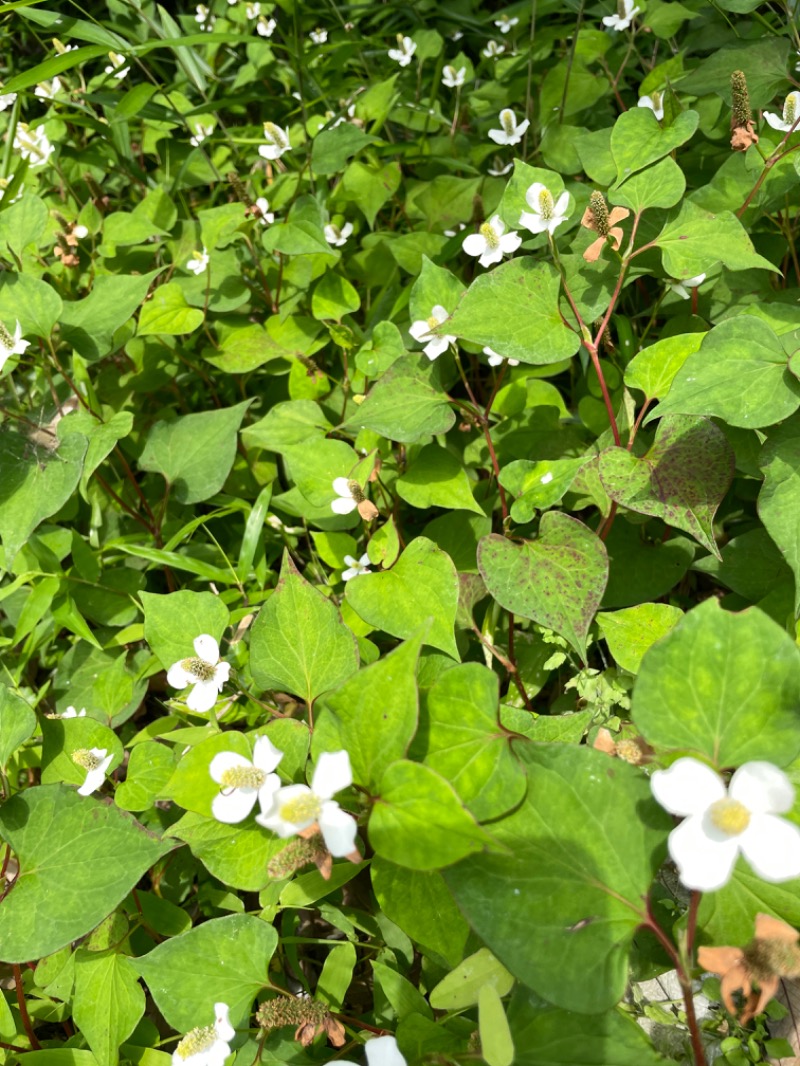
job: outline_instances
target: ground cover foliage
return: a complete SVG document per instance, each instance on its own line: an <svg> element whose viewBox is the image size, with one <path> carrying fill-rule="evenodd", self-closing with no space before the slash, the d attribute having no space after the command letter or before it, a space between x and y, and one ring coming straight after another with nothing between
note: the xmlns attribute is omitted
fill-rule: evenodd
<svg viewBox="0 0 800 1066"><path fill-rule="evenodd" d="M612 3L292 4L221 0L180 10L129 0L83 5L15 2L3 5L0 207L0 641L0 1062L49 1066L312 1063L653 1066L667 1062L748 1064L797 1053L793 1014L770 999L800 973L800 817L792 786L800 753L800 490L798 12L795 2L664 0ZM674 995L655 1001L651 979L673 980Z"/></svg>

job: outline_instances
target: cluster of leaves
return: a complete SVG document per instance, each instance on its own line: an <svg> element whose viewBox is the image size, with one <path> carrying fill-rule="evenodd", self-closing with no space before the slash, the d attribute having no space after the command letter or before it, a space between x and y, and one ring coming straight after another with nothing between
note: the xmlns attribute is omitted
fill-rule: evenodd
<svg viewBox="0 0 800 1066"><path fill-rule="evenodd" d="M0 1062L61 1066L167 1065L178 1038L229 1006L236 1064L331 1062L334 1043L359 1064L373 1034L393 1034L407 1063L650 1066L710 1050L735 1066L787 1050L760 1019L747 1031L717 1008L698 1023L692 1005L693 945L746 944L759 911L800 924L800 882L765 883L741 860L725 887L691 901L664 864L672 820L652 797L648 773L690 754L722 773L761 759L794 774L800 751L800 445L798 195L797 5L746 0L573 4L545 0L489 11L475 0L335 6L223 0L174 13L150 0L58 6L15 0L4 5L0 108L0 515L3 678L0 687ZM229 752L248 764L260 735L281 751L280 782L301 786L325 753L348 752L353 784L337 800L358 821L358 849L331 862L323 837L283 839L251 817L231 825L214 818L213 758ZM688 1010L642 1007L641 982L678 967ZM165 672L220 684L214 708L169 686ZM225 669L192 656L199 636L219 642ZM670 1041L634 1019L669 1021Z"/></svg>

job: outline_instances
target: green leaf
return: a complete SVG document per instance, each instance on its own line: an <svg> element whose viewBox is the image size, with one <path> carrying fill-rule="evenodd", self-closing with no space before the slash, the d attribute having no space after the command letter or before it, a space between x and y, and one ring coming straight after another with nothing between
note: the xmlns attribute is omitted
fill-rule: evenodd
<svg viewBox="0 0 800 1066"><path fill-rule="evenodd" d="M766 882L755 874L740 855L730 881L719 890L703 894L698 912L698 920L705 936L717 944L727 940L737 944L747 944L753 939L756 916L760 913L773 914L793 926L800 925L800 880L795 879L779 883Z"/></svg>
<svg viewBox="0 0 800 1066"><path fill-rule="evenodd" d="M170 850L170 845L155 838L129 816L90 797L79 796L74 789L60 785L42 785L17 794L0 807L0 836L10 845L19 862L20 872L0 911L0 953L4 962L17 963L46 956L89 932L116 907L150 866ZM58 898L58 908L51 905Z"/></svg>
<svg viewBox="0 0 800 1066"><path fill-rule="evenodd" d="M287 462L290 474L303 496L315 507L328 508L337 495L333 488L333 481L339 477L351 477L359 458L350 444L342 440L328 438L316 439L312 438L299 445L282 448L282 453ZM334 517L334 512L329 510L330 517Z"/></svg>
<svg viewBox="0 0 800 1066"><path fill-rule="evenodd" d="M45 231L49 218L49 212L43 200L29 191L26 195L3 211L0 215L0 241L8 248L11 253L21 257L24 250L31 245L37 247Z"/></svg>
<svg viewBox="0 0 800 1066"><path fill-rule="evenodd" d="M124 754L122 743L113 731L93 718L86 716L66 720L48 719L41 723L43 740L42 749L42 769L41 780L44 785L62 781L80 786L86 780L86 770L73 763L72 754L76 750L96 748L104 750L113 756L108 773L112 772L122 761Z"/></svg>
<svg viewBox="0 0 800 1066"><path fill-rule="evenodd" d="M372 961L371 964L376 987L389 1003L396 1014L401 1018L413 1013L420 1014L432 1020L433 1015L430 1006L417 987L406 978L386 964L379 961Z"/></svg>
<svg viewBox="0 0 800 1066"><path fill-rule="evenodd" d="M333 947L329 952L319 976L315 990L315 995L328 1005L332 1011L342 1011L347 991L351 983L357 959L355 947L352 943L346 942Z"/></svg>
<svg viewBox="0 0 800 1066"><path fill-rule="evenodd" d="M465 290L464 283L448 270L433 263L428 257L423 255L421 270L412 288L409 300L409 313L412 321L427 320L430 316L434 306L441 305L451 314Z"/></svg>
<svg viewBox="0 0 800 1066"><path fill-rule="evenodd" d="M733 213L729 211L714 213L706 211L689 200L684 200L679 209L673 211L654 243L662 249L664 269L674 279L687 279L708 271L720 261L731 270L743 270L757 268L775 271L773 264L755 252L747 232Z"/></svg>
<svg viewBox="0 0 800 1066"><path fill-rule="evenodd" d="M160 272L154 271L144 275L107 275L97 277L88 296L78 301L68 302L63 305L59 319L64 340L75 348L84 359L94 361L110 353L113 349L113 334L127 322L144 300L151 285Z"/></svg>
<svg viewBox="0 0 800 1066"><path fill-rule="evenodd" d="M319 320L331 320L340 321L344 315L357 311L361 305L361 300L357 291L351 283L345 278L333 271L327 271L320 280L313 291L311 304L313 317Z"/></svg>
<svg viewBox="0 0 800 1066"><path fill-rule="evenodd" d="M134 422L132 413L128 411L115 412L104 421L99 421L87 410L81 409L65 417L59 424L59 435L62 440L72 433L80 433L89 440L80 481L80 490L82 495L87 498L89 480L94 472L115 447L118 441L130 433Z"/></svg>
<svg viewBox="0 0 800 1066"><path fill-rule="evenodd" d="M618 116L611 133L611 150L617 169L617 184L620 185L637 172L662 159L691 138L697 129L700 117L696 111L688 110L679 114L671 126L661 126L653 111L645 107L633 107Z"/></svg>
<svg viewBox="0 0 800 1066"><path fill-rule="evenodd" d="M188 844L194 856L201 861L211 875L230 887L246 892L257 892L265 888L271 881L267 868L268 863L286 846L286 842L268 834L252 821L231 825L221 823L215 819L192 812L186 814L170 828L169 833ZM227 743L217 750L234 750L234 745ZM206 765L206 778L210 777ZM230 738L231 732L223 735ZM246 755L251 758L249 750Z"/></svg>
<svg viewBox="0 0 800 1066"><path fill-rule="evenodd" d="M567 326L559 310L560 276L553 266L530 257L520 257L495 267L491 271L476 278L465 293L451 318L440 328L440 332L454 335L477 344L488 346L506 358L513 358L527 364L542 365L555 363L575 354L580 345L580 337Z"/></svg>
<svg viewBox="0 0 800 1066"><path fill-rule="evenodd" d="M286 358L286 352L260 323L251 323L241 328L235 329L226 334L220 348L203 352L204 357L207 362L230 374L247 373L273 360Z"/></svg>
<svg viewBox="0 0 800 1066"><path fill-rule="evenodd" d="M482 850L491 840L464 808L451 785L427 766L403 760L391 763L383 776L380 787L380 794L372 809L369 822L369 839L377 854L398 865L416 870L437 870Z"/></svg>
<svg viewBox="0 0 800 1066"><path fill-rule="evenodd" d="M0 768L5 770L11 758L19 747L34 734L37 723L36 715L27 702L4 685L0 685Z"/></svg>
<svg viewBox="0 0 800 1066"><path fill-rule="evenodd" d="M603 607L625 607L658 599L677 585L691 565L696 551L696 543L683 535L670 536L665 542L660 531L627 521L624 517L618 516L606 540L610 568L608 585L602 601Z"/></svg>
<svg viewBox="0 0 800 1066"><path fill-rule="evenodd" d="M685 193L686 181L682 171L674 159L668 156L648 169L642 170L630 177L622 185L609 190L609 200L611 204L627 207L637 214L649 208L670 208L679 202ZM624 113L620 118L635 112L645 112L653 116L652 112L645 108L636 108ZM696 112L684 112L688 115L696 115Z"/></svg>
<svg viewBox="0 0 800 1066"><path fill-rule="evenodd" d="M516 812L492 825L492 833L509 853L476 855L444 872L445 879L472 928L513 975L557 1006L591 1014L610 1008L621 998L628 983L628 951L634 932L644 917L643 900L663 856L667 834L673 822L651 797L648 780L639 770L617 761L610 775L608 757L587 747L528 744L518 750L528 769L528 794ZM517 1047L529 1046L515 1035Z"/></svg>
<svg viewBox="0 0 800 1066"><path fill-rule="evenodd" d="M375 138L368 135L361 129L349 123L343 123L333 128L321 131L314 139L311 152L311 170L318 175L325 176L340 173L345 166L348 159L356 154L367 145L375 143Z"/></svg>
<svg viewBox="0 0 800 1066"><path fill-rule="evenodd" d="M310 703L322 693L335 688L358 670L359 660L355 637L342 621L337 608L302 577L296 568L289 553L285 550L279 581L275 590L261 609L252 628L251 643L251 670L256 685L262 690L274 689L294 693Z"/></svg>
<svg viewBox="0 0 800 1066"><path fill-rule="evenodd" d="M23 336L32 334L44 338L49 338L62 310L62 301L56 291L44 281L27 274L13 273L5 270L0 285L0 319L13 335L16 322L20 321Z"/></svg>
<svg viewBox="0 0 800 1066"><path fill-rule="evenodd" d="M149 432L145 446L137 464L141 469L158 473L164 477L172 491L173 498L184 505L193 504L208 499L220 491L232 467L236 451L237 434L246 410L252 401L246 400L233 407L186 415L169 422L158 421Z"/></svg>
<svg viewBox="0 0 800 1066"><path fill-rule="evenodd" d="M484 984L480 989L478 1003L479 1032L481 1044L481 1054L488 1066L512 1066L515 1060L515 1049L502 1000L496 989L491 984Z"/></svg>
<svg viewBox="0 0 800 1066"><path fill-rule="evenodd" d="M120 1045L130 1036L145 1011L145 994L139 983L135 968L128 956L112 953L100 953L82 950L77 953L75 972L75 990L73 1004L73 1018L99 1062L114 1066L118 1062Z"/></svg>
<svg viewBox="0 0 800 1066"><path fill-rule="evenodd" d="M456 510L462 509L484 514L483 508L474 500L471 489L471 483L461 462L452 453L436 444L429 444L418 453L404 473L396 482L398 495L413 507L424 509L435 506Z"/></svg>
<svg viewBox="0 0 800 1066"><path fill-rule="evenodd" d="M800 651L784 630L756 607L737 614L726 612L713 597L688 612L675 628L644 654L633 695L632 717L648 741L655 746L703 755L719 768L734 767L751 760L767 760L783 768L800 752L800 715Z"/></svg>
<svg viewBox="0 0 800 1066"><path fill-rule="evenodd" d="M131 753L126 772L126 780L116 789L115 802L121 809L129 811L144 811L150 809L163 792L174 771L175 762L172 750L165 745L156 741L147 741L134 747Z"/></svg>
<svg viewBox="0 0 800 1066"><path fill-rule="evenodd" d="M514 977L494 956L486 947L479 950L462 961L433 988L430 995L430 1003L436 1010L457 1011L473 1006L478 1002L481 989L488 986L501 996L508 995L514 984Z"/></svg>
<svg viewBox="0 0 800 1066"><path fill-rule="evenodd" d="M559 502L571 486L577 474L586 461L584 457L574 459L530 461L526 460L517 460L507 464L500 471L499 483L517 498L511 506L511 515L515 522L522 523L530 521L537 510L544 510Z"/></svg>
<svg viewBox="0 0 800 1066"><path fill-rule="evenodd" d="M641 350L627 365L624 376L625 383L630 388L640 389L648 399L664 396L669 390L676 375L691 354L698 352L705 333L689 333L665 338Z"/></svg>
<svg viewBox="0 0 800 1066"><path fill-rule="evenodd" d="M758 513L769 535L777 546L793 573L795 584L795 617L800 613L800 426L795 418L773 428L764 445L758 462L764 472L764 481L758 497Z"/></svg>
<svg viewBox="0 0 800 1066"><path fill-rule="evenodd" d="M278 944L278 934L272 926L258 918L242 914L213 919L159 945L145 956L131 961L145 981L157 1006L171 1028L179 1032L187 1032L196 1026L204 1026L213 1023L213 1003L220 1000L228 1005L233 1027L249 1024L254 997L269 984L269 962Z"/></svg>
<svg viewBox="0 0 800 1066"><path fill-rule="evenodd" d="M202 310L190 306L187 302L180 283L173 281L160 286L155 291L149 301L145 303L140 314L137 332L137 336L162 335L181 335L193 332L201 326L204 320L204 314Z"/></svg>
<svg viewBox="0 0 800 1066"><path fill-rule="evenodd" d="M608 562L605 546L598 536L577 520L561 512L551 511L541 517L538 540L516 543L496 534L483 538L478 547L478 565L488 590L501 606L514 613L537 622L561 635L586 659L586 640L592 620L601 601L608 577Z"/></svg>
<svg viewBox="0 0 800 1066"><path fill-rule="evenodd" d="M681 610L668 604L643 603L634 607L615 612L603 612L597 615L597 623L613 657L619 666L633 674L637 673L643 656L650 646L671 631L684 614Z"/></svg>
<svg viewBox="0 0 800 1066"><path fill-rule="evenodd" d="M680 82L680 91L700 96L715 93L721 96L727 108L732 104L730 77L732 70L742 70L746 76L751 107L757 109L768 108L776 95L786 93L786 72L790 43L788 39L778 36L768 36L761 39L751 39L715 50ZM727 1L726 7L731 7L731 0Z"/></svg>
<svg viewBox="0 0 800 1066"><path fill-rule="evenodd" d="M349 201L354 203L363 214L371 228L373 228L378 211L395 194L402 180L402 175L399 163L393 160L383 165L377 164L368 165L359 161L352 161L343 173L337 192Z"/></svg>
<svg viewBox="0 0 800 1066"><path fill-rule="evenodd" d="M600 454L599 472L604 489L612 499L622 506L638 513L662 518L668 525L688 532L718 558L720 554L714 538L713 520L734 476L734 453L724 434L710 420L681 415L667 415L659 424L654 443L643 457L637 458L624 448L610 448Z"/></svg>
<svg viewBox="0 0 800 1066"><path fill-rule="evenodd" d="M229 612L220 598L209 592L196 592L189 590L182 590L173 593L157 594L144 592L140 594L144 613L144 637L164 668L168 669L176 662L193 655L193 640L204 633L211 635L219 642L223 632L229 623Z"/></svg>
<svg viewBox="0 0 800 1066"><path fill-rule="evenodd" d="M245 446L249 448L261 448L282 454L286 448L316 439L322 439L332 427L318 404L310 400L295 400L276 403L261 420L244 428L241 434Z"/></svg>
<svg viewBox="0 0 800 1066"><path fill-rule="evenodd" d="M409 543L392 568L381 573L366 574L346 584L346 601L364 621L402 639L407 639L416 634L422 624L430 618L431 623L424 642L445 652L455 659L459 657L454 635L454 627L459 594L458 575L450 558L426 537L417 537Z"/></svg>
<svg viewBox="0 0 800 1066"><path fill-rule="evenodd" d="M714 576L715 580L756 605L776 588L782 593L791 587L795 579L786 561L791 557L791 540L787 540L785 552L780 549L765 528L758 527L732 538L723 548L721 562L710 555L694 562L693 569ZM793 537L795 530L787 513L787 521L781 531ZM781 517L777 511L770 508L770 519ZM761 520L768 525L762 507Z"/></svg>
<svg viewBox="0 0 800 1066"><path fill-rule="evenodd" d="M779 338L765 322L748 314L722 322L703 337L699 350L688 356L678 370L667 395L647 417L646 422L669 413L694 414L719 417L730 425L751 429L772 425L785 419L800 407L800 384L789 367L788 358Z"/></svg>
<svg viewBox="0 0 800 1066"><path fill-rule="evenodd" d="M447 432L455 422L455 415L443 390L434 386L430 381L435 368L415 366L412 360L401 359L386 371L369 392L366 399L344 424L357 429L368 429L401 443L413 443L423 438Z"/></svg>
<svg viewBox="0 0 800 1066"><path fill-rule="evenodd" d="M302 219L298 221L277 222L268 228L262 238L262 244L268 252L277 252L287 255L324 255L337 259L341 257L339 251L328 243L320 225L310 220Z"/></svg>

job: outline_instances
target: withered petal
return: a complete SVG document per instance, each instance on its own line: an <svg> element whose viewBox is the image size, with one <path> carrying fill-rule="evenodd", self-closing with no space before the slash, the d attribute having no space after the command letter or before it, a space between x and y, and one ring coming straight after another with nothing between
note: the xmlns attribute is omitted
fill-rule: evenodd
<svg viewBox="0 0 800 1066"><path fill-rule="evenodd" d="M795 943L800 939L800 934L795 928L780 920L764 913L758 913L755 920L755 937L759 940L774 940Z"/></svg>

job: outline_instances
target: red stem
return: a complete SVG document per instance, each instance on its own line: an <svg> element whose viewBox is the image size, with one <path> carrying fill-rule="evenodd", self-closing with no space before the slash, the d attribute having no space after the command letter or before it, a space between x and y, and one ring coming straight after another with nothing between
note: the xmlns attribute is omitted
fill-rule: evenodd
<svg viewBox="0 0 800 1066"><path fill-rule="evenodd" d="M22 1022L32 1048L35 1050L40 1050L41 1046L35 1034L27 1009L22 982L22 978L19 965L13 963L12 968L16 991L16 995Z"/></svg>

